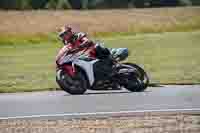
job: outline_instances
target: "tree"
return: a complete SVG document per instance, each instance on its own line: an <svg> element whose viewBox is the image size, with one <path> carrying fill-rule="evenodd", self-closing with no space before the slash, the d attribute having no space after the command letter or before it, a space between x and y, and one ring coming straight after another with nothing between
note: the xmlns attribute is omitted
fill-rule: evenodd
<svg viewBox="0 0 200 133"><path fill-rule="evenodd" d="M71 6L68 0L58 0L56 8L59 9L70 9L71 7Z"/></svg>
<svg viewBox="0 0 200 133"><path fill-rule="evenodd" d="M33 9L44 9L46 4L48 1L49 0L30 0L30 3Z"/></svg>
<svg viewBox="0 0 200 133"><path fill-rule="evenodd" d="M29 9L30 7L29 1L30 2L29 0L0 0L0 8L5 9L19 9L17 10L22 9Z"/></svg>
<svg viewBox="0 0 200 133"><path fill-rule="evenodd" d="M145 6L145 0L135 0L134 3L135 7L140 8L146 7Z"/></svg>
<svg viewBox="0 0 200 133"><path fill-rule="evenodd" d="M72 8L75 9L81 9L82 8L81 1L82 0L69 0L69 2Z"/></svg>
<svg viewBox="0 0 200 133"><path fill-rule="evenodd" d="M193 6L194 5L200 5L200 0L191 0Z"/></svg>
<svg viewBox="0 0 200 133"><path fill-rule="evenodd" d="M182 6L191 6L192 5L192 1L190 0L179 0L179 4Z"/></svg>
<svg viewBox="0 0 200 133"><path fill-rule="evenodd" d="M164 7L169 6L167 7L174 6L181 6L196 5L200 5L200 0L0 0L0 9L18 9L16 10L30 9L71 9L69 8L76 9L92 9L119 8L129 8L136 7L140 8L149 7Z"/></svg>
<svg viewBox="0 0 200 133"><path fill-rule="evenodd" d="M89 5L89 0L82 0L81 6L82 4L81 8L82 6L82 9L88 9Z"/></svg>
<svg viewBox="0 0 200 133"><path fill-rule="evenodd" d="M124 1L120 0L106 0L110 3L108 3L110 8L127 8L128 6L129 0L122 0Z"/></svg>
<svg viewBox="0 0 200 133"><path fill-rule="evenodd" d="M128 0L128 8L132 8L135 7L135 3L134 5L135 0Z"/></svg>
<svg viewBox="0 0 200 133"><path fill-rule="evenodd" d="M88 7L90 9L96 9L96 8L100 9L104 8L108 8L108 4L105 2L108 0L89 0Z"/></svg>
<svg viewBox="0 0 200 133"><path fill-rule="evenodd" d="M50 0L46 3L45 8L48 9L56 9L57 5L57 0Z"/></svg>
<svg viewBox="0 0 200 133"><path fill-rule="evenodd" d="M3 9L7 9L7 4L8 0L0 0L0 8Z"/></svg>
<svg viewBox="0 0 200 133"><path fill-rule="evenodd" d="M16 0L18 1L18 5L17 8L19 9L23 9L21 10L25 9L29 9L32 8L31 3L30 5L30 0Z"/></svg>
<svg viewBox="0 0 200 133"><path fill-rule="evenodd" d="M0 7L3 9L16 9L16 1L14 0L0 0Z"/></svg>

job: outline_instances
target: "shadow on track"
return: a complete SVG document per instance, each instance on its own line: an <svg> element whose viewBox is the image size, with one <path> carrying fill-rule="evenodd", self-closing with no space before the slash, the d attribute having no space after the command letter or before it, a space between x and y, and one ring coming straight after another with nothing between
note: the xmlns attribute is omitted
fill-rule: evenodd
<svg viewBox="0 0 200 133"><path fill-rule="evenodd" d="M150 87L165 87L163 85L156 83L151 83L147 86Z"/></svg>
<svg viewBox="0 0 200 133"><path fill-rule="evenodd" d="M125 90L119 91L115 91L109 90L111 91L107 90L109 91L105 91L99 92L101 91L96 91L92 92L94 91L90 92L87 92L81 95L73 95L67 94L63 96L80 96L95 95L105 95L110 94L115 95L120 94L124 94L139 93L148 93L153 91L149 91L147 90L143 92L137 92L123 91Z"/></svg>
<svg viewBox="0 0 200 133"><path fill-rule="evenodd" d="M110 91L104 92L106 91L102 92L96 91L98 92L91 92L83 94L85 95L92 95L101 94L99 95L104 94L122 94L131 93L133 92L125 91L127 92L123 91L119 92L118 90L118 92Z"/></svg>
<svg viewBox="0 0 200 133"><path fill-rule="evenodd" d="M73 95L67 94L63 96L83 96L86 95L84 96L89 95L98 95L113 94L122 94L137 93L148 93L153 91L151 90L146 90L142 92L131 92L127 90L121 89L123 90L96 90L98 91L91 90L93 91L90 90L87 92L81 95ZM156 83L150 83L148 87L165 87L161 85Z"/></svg>
<svg viewBox="0 0 200 133"><path fill-rule="evenodd" d="M92 92L87 92L81 95L73 95L67 94L63 96L82 96L86 95L84 96L89 95L99 95L112 94L121 94L132 93L134 92L130 92L126 91L127 92L123 91L116 91L118 92L112 91L105 91L101 92L99 91L96 91Z"/></svg>

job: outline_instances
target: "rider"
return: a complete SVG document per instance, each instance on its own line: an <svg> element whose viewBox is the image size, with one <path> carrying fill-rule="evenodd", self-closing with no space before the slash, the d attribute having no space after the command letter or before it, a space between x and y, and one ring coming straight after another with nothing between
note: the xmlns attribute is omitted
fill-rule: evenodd
<svg viewBox="0 0 200 133"><path fill-rule="evenodd" d="M79 49L75 52L77 53L84 50L85 51L87 51L88 57L95 58L100 54L97 53L100 53L104 55L108 54L109 52L113 53L111 52L116 53L116 52L120 53L120 51L122 51L126 54L124 54L125 59L128 55L128 50L127 48L109 49L103 47L102 45L96 44L92 41L88 39L86 34L82 32L74 32L72 28L73 27L68 26L64 26L59 29L59 37L62 41L64 45L62 49L59 52L56 58L58 64L59 62L60 64L60 59L66 54L73 50L78 48Z"/></svg>
<svg viewBox="0 0 200 133"><path fill-rule="evenodd" d="M63 56L63 55L68 53L72 50L76 49L77 48L78 48L80 49L79 50L75 52L78 52L83 50L87 50L89 51L88 53L89 57L94 57L95 59L95 44L91 41L88 39L86 34L82 32L74 32L70 26L64 26L59 29L59 37L62 41L64 45L62 49L59 52L56 58L57 61L59 62L59 61ZM84 45L88 44L89 45L85 46ZM81 47L82 48L79 48L79 47ZM82 47L80 46L82 46L84 47Z"/></svg>

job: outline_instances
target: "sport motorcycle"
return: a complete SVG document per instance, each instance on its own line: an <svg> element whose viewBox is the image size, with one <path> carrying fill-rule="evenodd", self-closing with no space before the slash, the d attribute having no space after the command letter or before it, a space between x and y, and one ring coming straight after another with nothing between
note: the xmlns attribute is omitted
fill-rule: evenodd
<svg viewBox="0 0 200 133"><path fill-rule="evenodd" d="M61 64L57 63L56 76L56 81L60 88L66 92L73 95L79 95L84 94L88 90L119 90L124 88L132 92L141 92L145 90L148 86L149 82L149 78L147 74L142 67L134 63L122 62L128 57L129 53L127 48L110 49L101 47L101 45L97 45L96 50L96 58L87 57L85 54L87 51L76 52L81 48L74 49L68 52L62 59Z"/></svg>

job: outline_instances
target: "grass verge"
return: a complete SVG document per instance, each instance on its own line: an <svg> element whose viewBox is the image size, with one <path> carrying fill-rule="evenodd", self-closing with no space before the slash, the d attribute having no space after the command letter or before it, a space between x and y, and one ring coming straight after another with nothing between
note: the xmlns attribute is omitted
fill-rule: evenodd
<svg viewBox="0 0 200 133"><path fill-rule="evenodd" d="M152 34L130 35L117 35L113 37L96 37L96 39L103 40L107 47L127 47L131 50L131 54L127 61L136 63L142 66L148 73L150 77L152 83L177 84L196 84L200 83L200 68L198 67L200 64L200 51L199 53L200 45L200 31L196 31L192 32L180 32L166 33ZM8 36L4 35L0 36L0 92L14 92L27 91L50 90L54 90L58 87L55 81L55 56L57 52L61 46L53 33L49 35L25 36Z"/></svg>

